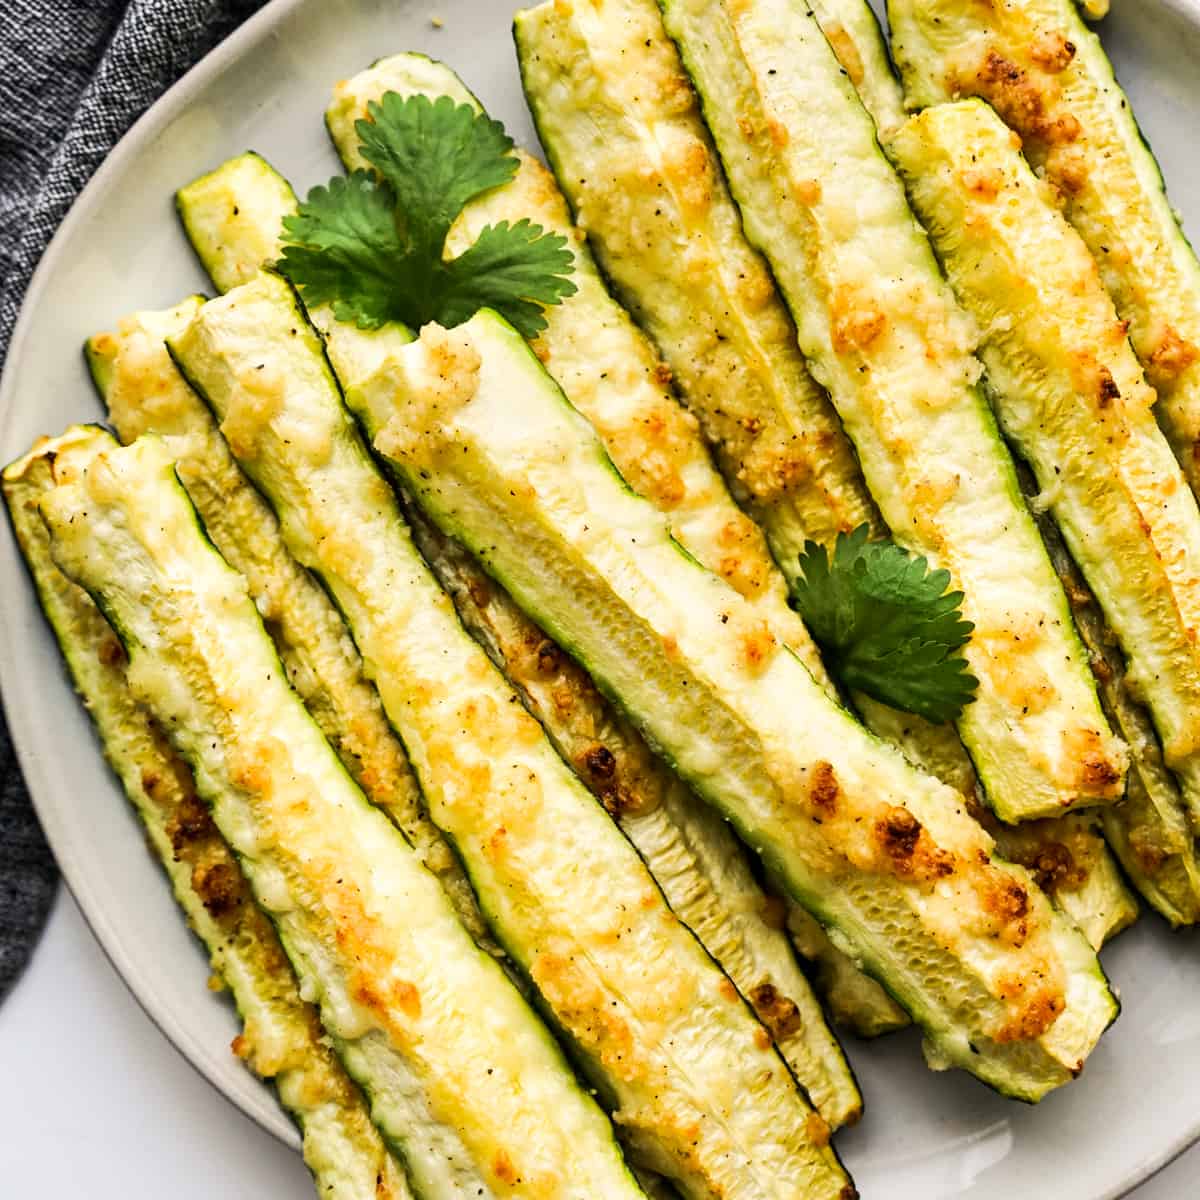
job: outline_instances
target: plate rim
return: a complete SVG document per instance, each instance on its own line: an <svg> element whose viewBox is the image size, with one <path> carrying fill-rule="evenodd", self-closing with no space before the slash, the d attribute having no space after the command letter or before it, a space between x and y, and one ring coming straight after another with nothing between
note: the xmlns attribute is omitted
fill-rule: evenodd
<svg viewBox="0 0 1200 1200"><path fill-rule="evenodd" d="M19 770L63 881L85 923L125 990L174 1050L218 1094L262 1130L295 1151L302 1150L301 1135L280 1105L273 1103L269 1109L251 1095L231 1094L217 1077L211 1055L127 959L114 926L69 856L60 861L55 841L66 840L52 806L40 800L52 790L33 748L33 736L23 711L9 703L3 683L14 671L8 637L0 637L0 699ZM55 272L72 230L85 218L93 200L121 170L143 140L170 123L192 101L193 95L234 61L271 35L274 28L312 0L266 0L265 4L177 79L124 132L79 192L45 248L28 283L0 373L0 425L17 402L17 369L12 365L20 359L40 295ZM1094 1200L1122 1200L1200 1142L1199 1112L1188 1129L1139 1164ZM1200 0L1159 0L1164 8L1200 30ZM1135 0L1113 0L1114 4L1131 3ZM270 1080L262 1082L275 1094Z"/></svg>

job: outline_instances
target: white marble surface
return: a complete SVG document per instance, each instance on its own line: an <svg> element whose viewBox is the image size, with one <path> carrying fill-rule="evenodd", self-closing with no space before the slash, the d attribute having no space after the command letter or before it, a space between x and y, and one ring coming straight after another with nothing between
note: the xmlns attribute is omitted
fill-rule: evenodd
<svg viewBox="0 0 1200 1200"><path fill-rule="evenodd" d="M0 1012L0 1197L70 1200L213 1200L307 1200L314 1193L300 1160L242 1116L203 1081L144 1016L102 954L67 893L62 892L32 965ZM1199 1147L1133 1194L1133 1200L1176 1200L1194 1194L1193 1182L1200 1169Z"/></svg>

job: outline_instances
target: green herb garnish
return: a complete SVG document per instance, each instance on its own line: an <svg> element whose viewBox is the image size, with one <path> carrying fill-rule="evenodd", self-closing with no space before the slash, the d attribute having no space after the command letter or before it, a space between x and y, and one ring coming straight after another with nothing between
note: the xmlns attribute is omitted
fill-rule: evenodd
<svg viewBox="0 0 1200 1200"><path fill-rule="evenodd" d="M284 252L278 268L296 285L308 305L330 304L338 318L370 330L395 320L416 329L433 320L448 327L461 323L485 306L496 310L527 338L546 328L542 308L557 303L577 290L569 277L575 260L565 238L526 220L485 227L473 245L453 259L444 259L445 239L458 215L472 199L511 180L520 164L501 124L448 97L386 95L369 105L369 119L356 122L362 156L374 167L312 189L296 215L284 219Z"/></svg>
<svg viewBox="0 0 1200 1200"><path fill-rule="evenodd" d="M948 592L949 571L929 569L928 562L888 541L869 541L866 524L847 535L839 533L831 562L825 548L809 540L800 559L801 576L793 583L792 601L821 650L829 671L844 687L864 693L884 703L938 723L956 719L973 697L978 684L961 653L975 627L961 616L962 592Z"/></svg>

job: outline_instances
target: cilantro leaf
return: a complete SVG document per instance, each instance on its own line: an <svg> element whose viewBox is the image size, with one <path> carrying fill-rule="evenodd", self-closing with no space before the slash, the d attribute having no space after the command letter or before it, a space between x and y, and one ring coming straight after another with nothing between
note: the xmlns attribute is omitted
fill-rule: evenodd
<svg viewBox="0 0 1200 1200"><path fill-rule="evenodd" d="M355 123L362 154L394 192L399 213L413 248L429 257L440 257L447 233L466 204L480 194L510 181L518 168L512 142L500 124L464 104L458 106L450 96L439 96L435 102L420 94L405 98L392 91L368 106L369 118Z"/></svg>
<svg viewBox="0 0 1200 1200"><path fill-rule="evenodd" d="M404 256L394 217L394 203L390 192L365 171L358 171L348 177L334 177L327 187L313 187L297 214L284 218L284 251L278 266L282 273L303 288L304 301L311 306L330 303L339 319L355 321L363 328L377 328L395 318L396 265Z"/></svg>
<svg viewBox="0 0 1200 1200"><path fill-rule="evenodd" d="M520 166L501 124L448 97L402 96L389 92L368 107L369 118L356 123L363 156L374 168L314 189L284 225L284 252L278 265L309 305L332 304L336 317L370 329L395 320L416 329L432 320L449 327L467 320L482 307L491 307L528 338L546 327L542 310L577 291L570 278L575 259L564 236L547 232L527 219L486 227L472 246L452 260L444 259L446 236L465 205L481 194L510 181Z"/></svg>
<svg viewBox="0 0 1200 1200"><path fill-rule="evenodd" d="M525 218L514 225L505 222L484 228L474 244L446 265L449 283L440 300L440 323L450 326L467 320L483 306L499 310L524 337L533 338L546 326L541 306L556 303L578 291L569 274L574 259L564 236L547 233Z"/></svg>
<svg viewBox="0 0 1200 1200"><path fill-rule="evenodd" d="M822 651L831 673L846 687L863 692L880 701L938 723L956 719L973 698L978 684L961 653L975 627L961 616L962 592L947 592L951 577L946 570L930 570L926 559L911 555L891 542L870 542L865 524L849 535L839 534L831 559L821 545L808 541L800 558L801 576L793 583L792 600Z"/></svg>

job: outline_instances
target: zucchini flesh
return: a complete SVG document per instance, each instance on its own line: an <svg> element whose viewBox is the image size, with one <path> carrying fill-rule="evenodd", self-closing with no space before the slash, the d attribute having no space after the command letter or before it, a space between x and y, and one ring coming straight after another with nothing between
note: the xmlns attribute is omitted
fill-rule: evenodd
<svg viewBox="0 0 1200 1200"><path fill-rule="evenodd" d="M812 16L792 0L667 0L663 19L700 94L751 242L764 248L797 322L798 338L815 374L828 389L858 453L867 483L896 539L950 572L975 631L964 653L981 686L957 725L994 809L1006 821L1058 815L1071 807L1113 800L1122 792L1126 750L1109 730L1061 589L1017 486L1011 461L980 390L971 325L957 307L907 203L902 186L879 149L873 125Z"/></svg>
<svg viewBox="0 0 1200 1200"><path fill-rule="evenodd" d="M37 510L38 499L54 487L51 462L79 436L71 433L41 443L4 472L3 489L16 539L29 569L43 611L58 642L76 688L93 721L107 759L144 826L150 846L164 868L175 897L237 1007L243 1026L232 1050L260 1077L273 1083L284 1106L302 1132L304 1158L322 1198L357 1200L369 1195L384 1200L408 1200L411 1196L403 1171L378 1137L361 1094L323 1042L316 1010L302 999L274 928L252 900L237 861L216 830L206 807L198 799L190 772L130 692L124 675L124 649L87 593L62 574L52 561L49 534Z"/></svg>
<svg viewBox="0 0 1200 1200"><path fill-rule="evenodd" d="M55 459L57 486L39 502L59 567L89 591L126 647L131 693L150 710L184 759L295 969L302 994L317 1003L325 1030L350 1076L364 1089L378 1130L404 1161L414 1190L423 1197L542 1195L573 1197L640 1195L617 1151L611 1127L572 1075L556 1045L496 962L473 943L437 882L386 817L366 802L288 684L243 581L208 543L162 441L147 436L122 449L97 430L86 467Z"/></svg>
<svg viewBox="0 0 1200 1200"><path fill-rule="evenodd" d="M363 409L375 443L444 532L461 540L549 633L583 665L687 781L729 818L790 890L923 1025L935 1062L963 1067L1010 1094L1033 1100L1072 1077L1117 1010L1101 969L1082 935L1053 908L1024 871L991 858L992 843L950 788L913 768L898 751L875 740L830 698L733 589L699 565L672 540L663 515L625 486L588 423L568 404L514 330L484 311L451 334L432 326L348 398Z"/></svg>
<svg viewBox="0 0 1200 1200"><path fill-rule="evenodd" d="M895 52L909 101L921 106L965 95L983 96L1018 131L1034 167L1057 187L1066 215L1095 257L1104 283L1129 331L1133 346L1159 396L1156 414L1194 491L1200 491L1200 266L1169 203L1160 169L1115 78L1099 37L1085 25L1072 0L1016 0L993 6L933 0L889 0Z"/></svg>
<svg viewBox="0 0 1200 1200"><path fill-rule="evenodd" d="M441 882L473 937L498 954L467 880L451 848L427 814L416 780L337 610L318 582L294 559L285 544L275 515L235 462L208 409L178 373L163 340L183 331L201 308L204 299L196 296L167 311L135 313L120 322L117 330L96 335L87 342L87 358L117 434L126 443L148 432L163 438L176 461L178 474L219 552L247 579L250 593L273 636L291 682L356 782L395 822ZM271 239L255 225L255 212L276 212L277 205L256 200L256 188L268 175L280 178L256 155L233 160L233 170L240 182L237 202L222 203L211 175L190 186L179 211L191 215L191 200L202 193L207 211L239 211L235 229L193 217L188 228L220 231L220 241L197 241L203 260L214 265L217 280L242 272L251 252ZM291 191L283 181L268 188L272 198ZM276 228L279 218L272 214L266 228Z"/></svg>
<svg viewBox="0 0 1200 1200"><path fill-rule="evenodd" d="M635 488L668 514L674 534L698 560L728 580L799 653L810 670L827 683L818 653L802 623L788 605L785 583L773 564L761 532L733 503L691 419L673 397L654 349L609 294L552 178L538 162L522 153L515 179L468 206L450 234L448 253L459 254L487 225L528 219L567 238L574 247L576 295L545 311L546 328L532 345L551 374L594 425L616 463ZM618 730L640 778L671 801L644 826L618 812L616 817L662 885L675 911L698 935L746 996L782 996L802 1006L805 1024L799 1036L786 1036L777 1016L773 1026L782 1051L826 1119L835 1127L858 1115L862 1103L839 1048L826 1032L815 1001L776 932L755 915L766 905L724 826L686 802L687 793L632 743L638 738L629 727L600 716L602 702L580 671L570 670L573 687L556 687L554 704L532 698L521 645L536 629L505 596L490 588L488 606L470 605L479 570L468 557L428 544L433 535L426 521L422 548L468 624L526 696L526 701L572 763L583 749L561 706L574 689L583 726L598 720ZM443 95L479 107L460 80L445 66L418 54L398 54L339 84L325 120L347 169L368 167L359 154L355 124L384 93ZM346 389L352 388L354 368L340 362L334 338L334 367ZM884 994L869 1011L890 1007L894 1024L906 1020ZM685 875L680 855L690 850L695 870Z"/></svg>
<svg viewBox="0 0 1200 1200"><path fill-rule="evenodd" d="M1167 764L1177 773L1194 825L1200 824L1200 579L1200 510L1151 412L1155 399L1087 249L1059 212L1013 142L1013 134L983 102L972 100L928 108L898 133L891 146L917 210L963 303L984 332L981 349L994 409L1007 436L1034 472L1044 505L1053 516L1125 654L1127 686L1142 698L1157 727Z"/></svg>
<svg viewBox="0 0 1200 1200"><path fill-rule="evenodd" d="M267 273L204 306L187 330L168 341L174 358L212 407L234 455L278 512L284 534L296 557L320 575L344 615L423 786L432 817L455 843L495 935L532 983L600 1090L638 1157L695 1197L851 1196L854 1192L828 1143L828 1127L807 1104L767 1034L724 974L672 912L636 852L564 762L484 652L468 635L412 542L394 499L344 409L322 345L286 280Z"/></svg>

